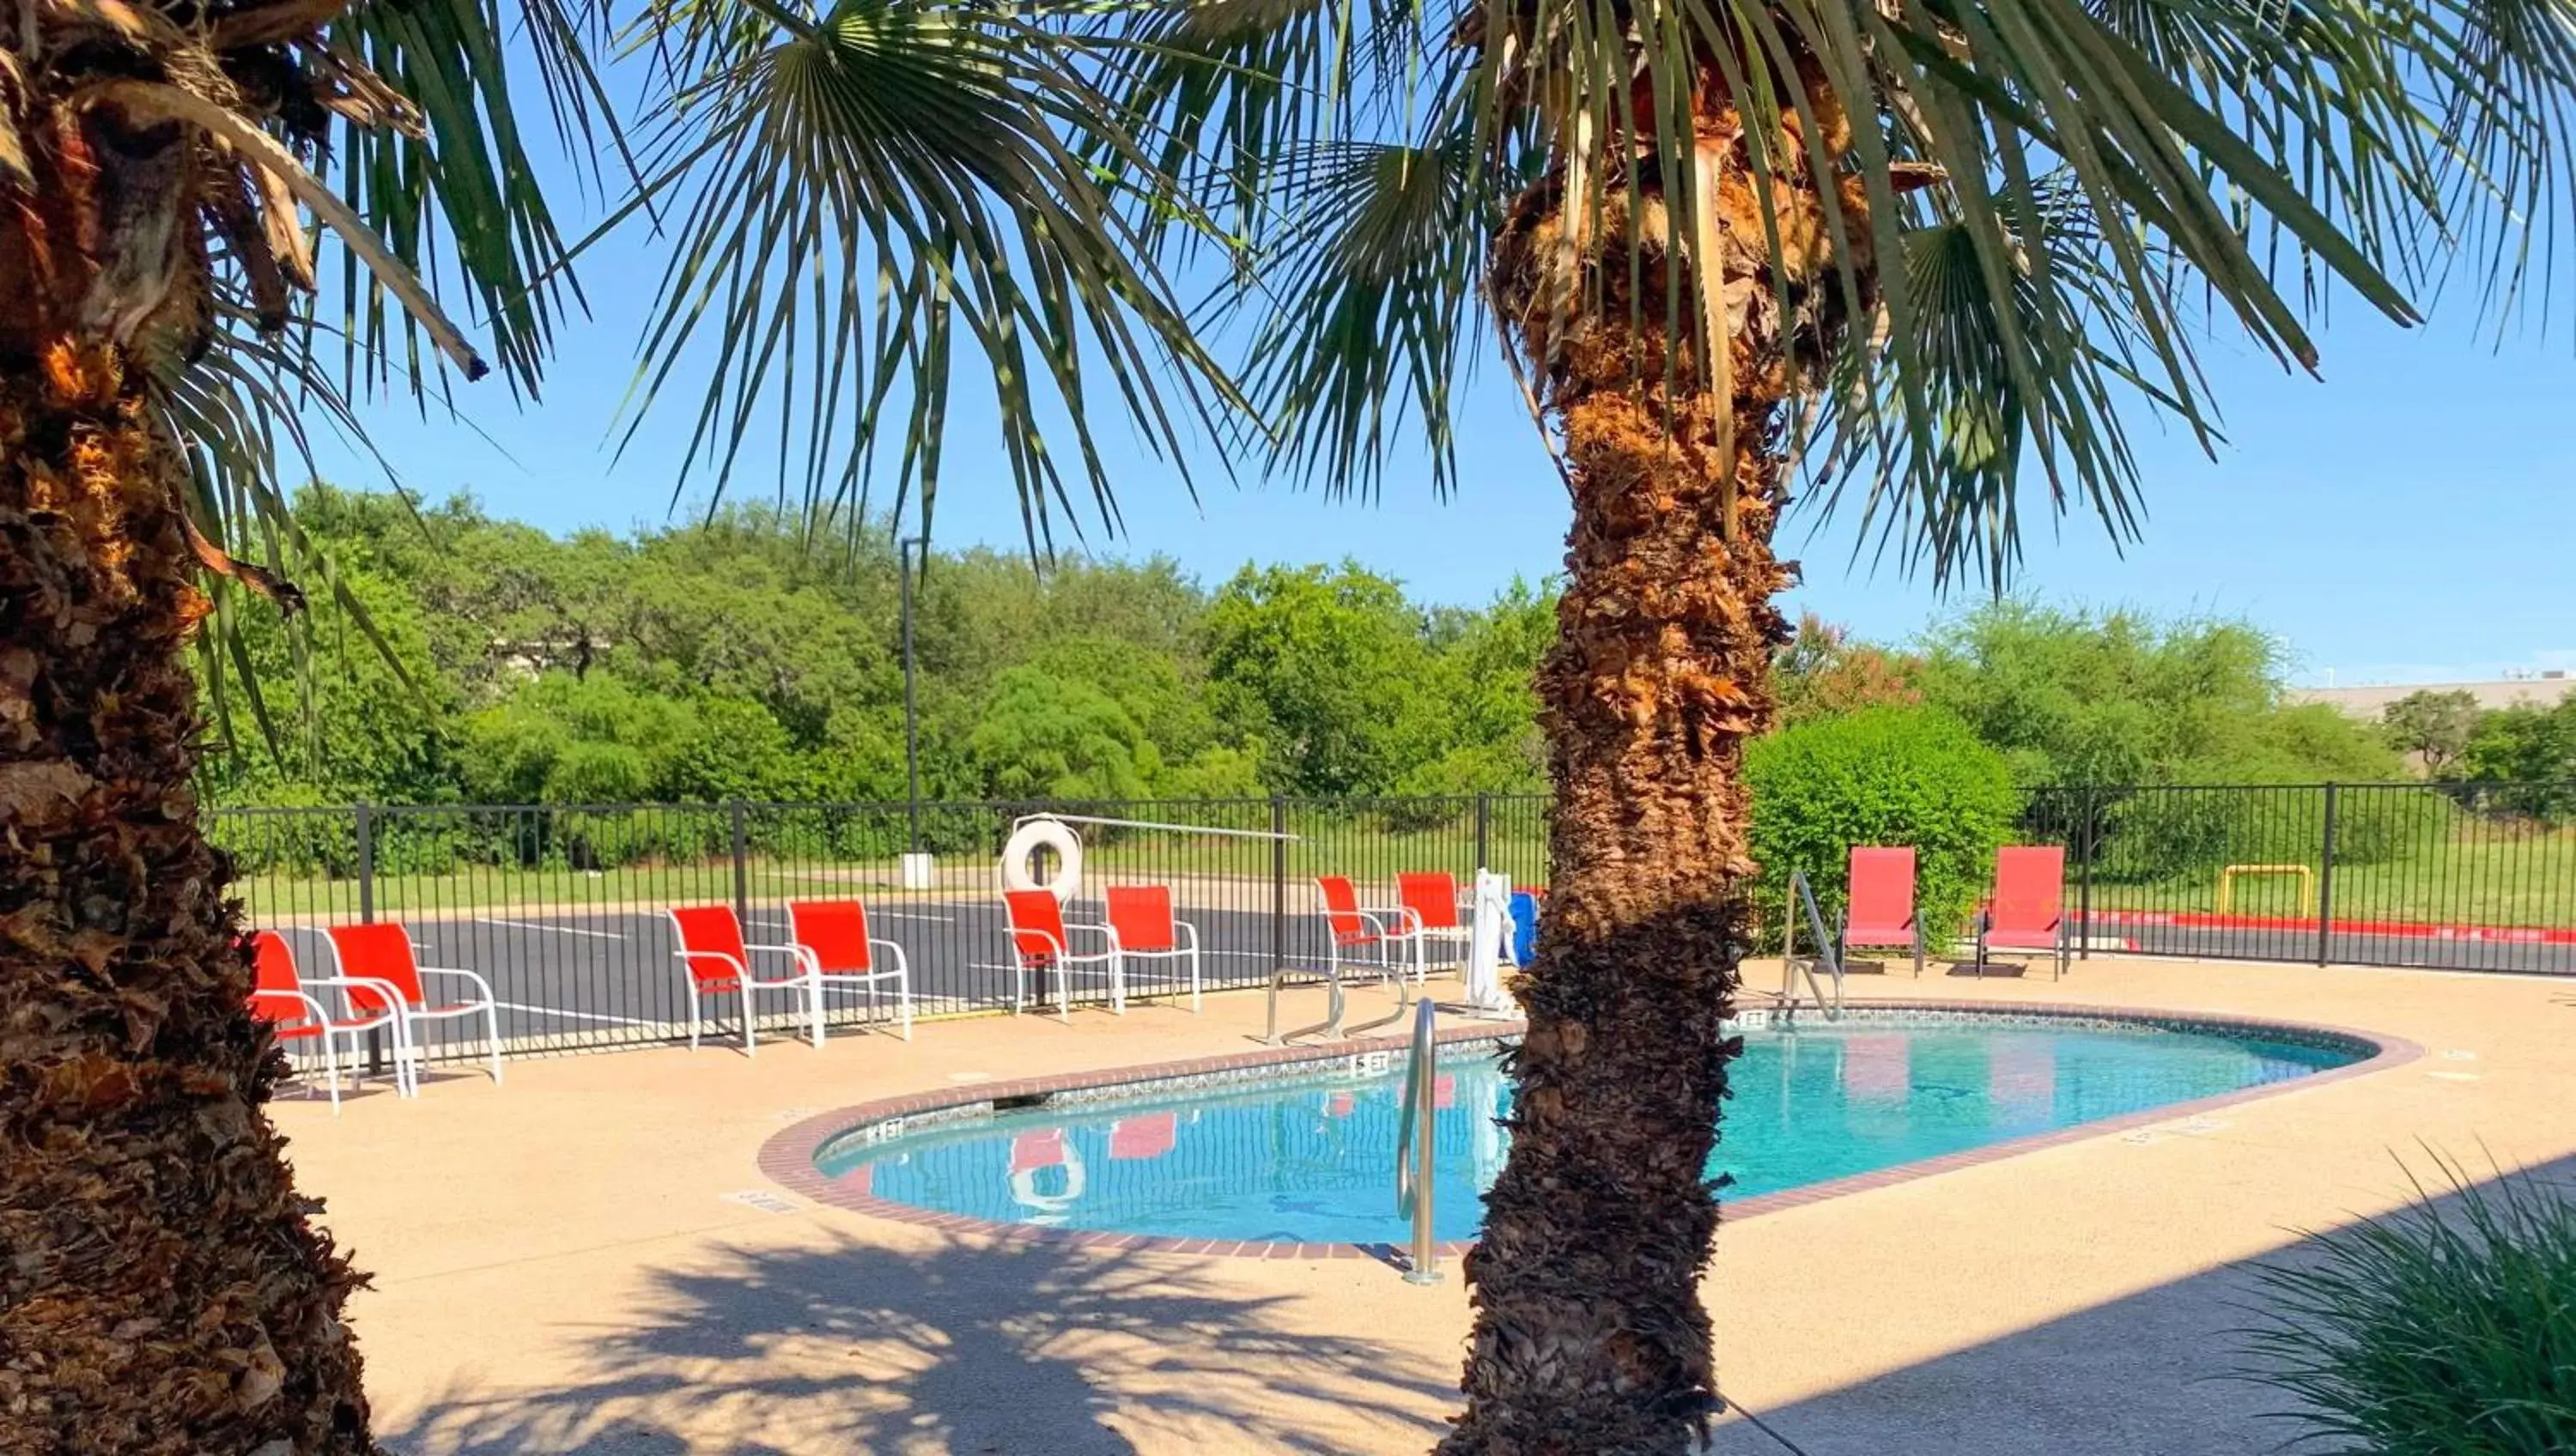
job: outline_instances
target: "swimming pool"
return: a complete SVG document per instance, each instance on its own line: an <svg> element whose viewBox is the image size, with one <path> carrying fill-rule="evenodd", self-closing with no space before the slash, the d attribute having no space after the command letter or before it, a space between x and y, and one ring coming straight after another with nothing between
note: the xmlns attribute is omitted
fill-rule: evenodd
<svg viewBox="0 0 2576 1456"><path fill-rule="evenodd" d="M1023 1110L982 1105L853 1129L812 1149L812 1169L828 1184L865 1202L1006 1225L1175 1239L1322 1244L1399 1244L1408 1234L1391 1196L1402 1057L1380 1053L1224 1082L1173 1082L1091 1091ZM2352 1038L2292 1031L2232 1032L2113 1020L1863 1014L1838 1022L1748 1032L1711 1170L1735 1176L1731 1199L1775 1193L2330 1070L2365 1059L2377 1049ZM1445 1241L1472 1239L1509 1140L1496 1121L1510 1105L1497 1044L1484 1041L1447 1049L1438 1074L1436 1235Z"/></svg>

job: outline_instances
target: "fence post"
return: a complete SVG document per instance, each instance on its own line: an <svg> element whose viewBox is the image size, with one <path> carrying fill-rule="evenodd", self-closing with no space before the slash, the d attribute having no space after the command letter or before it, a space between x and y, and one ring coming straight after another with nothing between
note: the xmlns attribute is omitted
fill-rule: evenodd
<svg viewBox="0 0 2576 1456"><path fill-rule="evenodd" d="M362 924L373 923L375 918L374 881L373 806L362 799L353 806L359 919ZM384 1063L381 1029L370 1029L367 1034L367 1068L369 1075L382 1075Z"/></svg>
<svg viewBox="0 0 2576 1456"><path fill-rule="evenodd" d="M2330 963L2330 943L2333 890L2334 854L2337 827L2338 785L2329 781L2324 787L2322 851L2318 881L2316 964L2323 966Z"/></svg>
<svg viewBox="0 0 2576 1456"><path fill-rule="evenodd" d="M1271 799L1272 886L1271 943L1274 975L1285 967L1285 952L1287 905L1287 876L1286 799L1275 794Z"/></svg>
<svg viewBox="0 0 2576 1456"><path fill-rule="evenodd" d="M1490 868L1489 838L1490 828L1490 794L1481 791L1476 795L1475 812L1475 856L1477 870L1482 871Z"/></svg>
<svg viewBox="0 0 2576 1456"><path fill-rule="evenodd" d="M2079 870L2079 925L2077 954L2080 959L2089 959L2092 936L2092 893L2096 838L2095 819L2097 811L2096 787L2089 782L2082 787L2079 803L2080 822L2078 830Z"/></svg>
<svg viewBox="0 0 2576 1456"><path fill-rule="evenodd" d="M733 898L738 920L748 927L749 922L747 884L747 823L745 802L738 798L728 801L730 825L730 846L733 877Z"/></svg>

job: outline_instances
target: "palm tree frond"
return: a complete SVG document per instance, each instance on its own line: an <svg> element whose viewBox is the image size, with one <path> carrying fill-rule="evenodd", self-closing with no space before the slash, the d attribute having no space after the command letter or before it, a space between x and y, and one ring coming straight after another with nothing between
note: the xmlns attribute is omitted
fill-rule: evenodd
<svg viewBox="0 0 2576 1456"><path fill-rule="evenodd" d="M521 122L533 114L527 71L506 40L508 22L495 0L422 0L353 6L332 28L327 43L307 46L308 64L399 100L408 114L393 124L354 124L340 128L322 173L407 269L426 278L437 293L468 298L471 323L489 334L497 363L515 391L536 394L555 331L584 302L568 271L568 254ZM566 154L579 159L626 155L626 140L592 58L606 34L605 8L587 0L530 0L521 10L537 86ZM419 391L440 377L410 312L386 309L378 277L352 259L341 280L348 391L382 389L400 373ZM582 160L577 175L598 164Z"/></svg>
<svg viewBox="0 0 2576 1456"><path fill-rule="evenodd" d="M1435 489L1445 495L1455 484L1456 440L1450 423L1456 394L1472 375L1471 361L1485 318L1475 286L1494 226L1472 135L1454 130L1419 145L1343 142L1312 147L1283 178L1279 211L1291 222L1253 258L1255 327L1251 331L1247 385L1261 420L1271 431L1271 468L1334 492L1372 496L1382 478L1391 441L1418 424L1431 458Z"/></svg>
<svg viewBox="0 0 2576 1456"><path fill-rule="evenodd" d="M1912 229L1903 235L1903 267L1915 338L1857 340L1822 397L1818 424L1825 511L1857 499L1860 545L1947 586L1962 580L2001 592L2021 557L2023 475L2035 468L2047 483L2052 515L2091 514L2118 542L2135 538L2141 519L2140 480L2123 421L2132 409L2176 415L2207 443L2216 438L2190 342L2198 330L2171 289L2131 293L2064 177L2044 178L2039 226L2011 239L2024 260L1995 291L1966 223L1953 221ZM2186 388L2174 393L2154 383L2140 366L2156 334L2182 342ZM1910 406L1896 391L1887 360L1907 358L1910 383L1934 416L1928 440L1888 426Z"/></svg>
<svg viewBox="0 0 2576 1456"><path fill-rule="evenodd" d="M898 514L916 491L925 522L935 503L956 358L962 345L990 365L999 429L1034 548L1063 520L1080 531L1077 480L1099 520L1116 525L1108 480L1087 423L1101 371L1152 449L1180 465L1188 433L1241 399L1194 336L1154 263L1148 225L1123 216L1100 168L1075 148L1113 108L1081 78L1082 41L1006 14L845 0L810 25L730 3L689 1L663 15L650 38L681 85L671 98L646 190L673 196L671 254L644 340L627 433L678 374L704 372L707 382L674 484L675 500L700 469L721 495L752 433L776 428L784 496L800 456L808 505L866 505L880 411L898 402L910 412L894 484ZM1080 460L1068 470L1049 443L1054 423L1064 421ZM1140 172L1152 166L1131 150L1123 158Z"/></svg>

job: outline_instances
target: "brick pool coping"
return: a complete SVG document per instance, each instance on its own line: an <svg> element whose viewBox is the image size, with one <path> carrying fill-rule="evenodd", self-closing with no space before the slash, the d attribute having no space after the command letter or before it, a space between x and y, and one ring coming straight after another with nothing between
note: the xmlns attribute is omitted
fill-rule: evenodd
<svg viewBox="0 0 2576 1456"><path fill-rule="evenodd" d="M931 1210L874 1196L868 1164L835 1178L822 1174L814 1159L826 1145L873 1123L1000 1102L1266 1068L1328 1063L1363 1055L1409 1051L1406 1036L1379 1036L989 1083L868 1101L805 1118L765 1141L756 1159L764 1176L790 1191L830 1207L927 1228L1095 1248L1274 1259L1367 1258L1401 1263L1405 1254L1392 1245L1177 1238L1002 1222ZM1959 1016L1982 1020L2074 1020L2137 1024L2225 1035L2255 1035L2295 1041L2342 1040L2375 1049L2370 1056L2341 1067L2028 1135L1773 1193L1721 1202L1725 1220L1741 1220L2006 1159L2047 1148L2197 1116L2217 1109L2395 1068L2422 1058L2424 1047L2403 1037L2324 1024L2218 1014L2064 1003L1865 999L1848 1003L1844 1010ZM1435 1035L1441 1046L1517 1037L1526 1024L1510 1020L1448 1027ZM1443 1242L1437 1251L1442 1258L1461 1257L1474 1240Z"/></svg>

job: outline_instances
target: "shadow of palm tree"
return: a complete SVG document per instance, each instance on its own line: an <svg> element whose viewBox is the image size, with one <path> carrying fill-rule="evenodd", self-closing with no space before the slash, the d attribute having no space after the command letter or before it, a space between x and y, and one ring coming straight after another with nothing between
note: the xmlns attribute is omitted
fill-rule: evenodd
<svg viewBox="0 0 2576 1456"><path fill-rule="evenodd" d="M1047 1243L957 1244L909 1253L840 1238L825 1248L731 1250L705 1266L660 1271L634 1315L591 1329L581 1367L553 1385L449 1389L380 1440L402 1456L677 1456L681 1453L1044 1453L1049 1456L1114 1456L1139 1450L1131 1431L1210 1451L1344 1452L1364 1427L1399 1445L1428 1447L1454 1394L1454 1370L1356 1335L1320 1336L1282 1328L1283 1298L1217 1287L1206 1260L1097 1251Z"/></svg>

